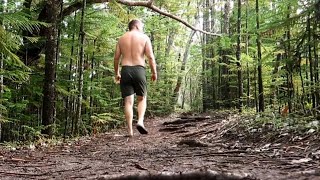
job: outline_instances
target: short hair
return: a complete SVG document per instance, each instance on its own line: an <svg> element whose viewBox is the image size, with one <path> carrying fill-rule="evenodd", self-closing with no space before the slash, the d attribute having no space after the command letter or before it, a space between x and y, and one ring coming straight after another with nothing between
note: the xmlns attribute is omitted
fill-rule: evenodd
<svg viewBox="0 0 320 180"><path fill-rule="evenodd" d="M132 30L136 24L137 25L139 23L141 23L139 20L135 19L133 20L131 20L128 25L129 30Z"/></svg>

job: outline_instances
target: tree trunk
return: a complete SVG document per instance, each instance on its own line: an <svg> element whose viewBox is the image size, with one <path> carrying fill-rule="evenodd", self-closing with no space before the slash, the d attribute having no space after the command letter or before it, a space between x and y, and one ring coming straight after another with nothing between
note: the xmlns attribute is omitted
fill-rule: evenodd
<svg viewBox="0 0 320 180"><path fill-rule="evenodd" d="M264 112L264 98L263 85L262 70L261 57L262 59L261 50L261 39L259 30L260 28L260 22L259 17L260 19L259 8L259 0L256 0L256 21L257 37L256 41L257 43L257 47L258 69L258 87L259 95L258 93L259 103L259 112Z"/></svg>
<svg viewBox="0 0 320 180"><path fill-rule="evenodd" d="M275 61L274 66L272 73L272 81L271 90L273 95L270 98L271 104L273 107L277 98L278 87L275 85L274 84L276 81L276 74L278 73L278 69L280 65L280 63L282 60L282 54L280 53L278 53Z"/></svg>
<svg viewBox="0 0 320 180"><path fill-rule="evenodd" d="M312 57L312 47L310 41L311 43L311 18L309 13L307 21L308 42L308 55L310 75L310 79L311 85L310 83L311 88L311 92L312 106L314 109L316 106L315 98L314 87L314 63Z"/></svg>
<svg viewBox="0 0 320 180"><path fill-rule="evenodd" d="M318 29L317 24L318 23L316 19L314 22L313 29L313 44L314 62L314 74L316 89L315 89L316 107L318 107L320 103L319 84L319 56L318 54L319 50L318 46L319 42L319 40L318 40L315 32L319 32L316 30ZM318 4L320 2L319 0Z"/></svg>
<svg viewBox="0 0 320 180"><path fill-rule="evenodd" d="M192 43L193 39L194 34L195 36L196 31L191 31L188 41L186 45L182 63L180 73L178 77L177 83L175 88L174 91L173 97L175 98L175 103L178 97L179 91L181 86L182 80L182 75L185 70L185 68L188 58L190 47Z"/></svg>
<svg viewBox="0 0 320 180"><path fill-rule="evenodd" d="M238 107L240 113L242 110L242 100L243 88L242 75L241 58L241 45L240 47L241 39L241 0L238 0L238 11L237 28L237 46L236 55L238 71L238 100L239 98Z"/></svg>
<svg viewBox="0 0 320 180"><path fill-rule="evenodd" d="M218 109L217 96L218 92L216 76L216 68L215 63L212 59L210 64L211 68L211 83L210 85L212 90L211 95L212 97L211 102L212 100L212 105L211 107L215 109ZM212 0L210 5L211 17L210 19L211 23L210 31L213 33L215 32L215 21L217 17L216 16L215 4L215 0ZM215 56L215 47L212 45L211 45L209 57L213 59ZM214 42L215 40L213 36L210 36L210 44L214 44Z"/></svg>
<svg viewBox="0 0 320 180"><path fill-rule="evenodd" d="M301 54L299 54L299 72L301 83L302 92L301 99L301 104L304 112L306 112L305 109L305 90L304 83L305 85L304 80L302 73L301 63L302 59Z"/></svg>
<svg viewBox="0 0 320 180"><path fill-rule="evenodd" d="M3 80L3 75L0 75L0 99L2 103L3 93L3 85L4 87ZM0 53L0 70L3 71L4 67L3 65L4 61L4 57L2 53ZM6 1L2 0L0 2L3 5L1 6L0 7L0 12L5 12L5 9L4 9ZM0 143L1 141L2 143L2 124L0 119ZM3 118L3 114L1 110L0 114L0 118L1 120ZM0 26L3 26L3 22L1 20L0 22Z"/></svg>
<svg viewBox="0 0 320 180"><path fill-rule="evenodd" d="M62 22L57 21L59 22L57 22L57 27L58 31L57 33L56 56L56 60L55 65L56 63L55 70L55 80L59 79L58 78L57 70L60 59L60 50L61 35L62 27L61 29L62 25L61 26ZM58 12L62 12L63 10L63 0L60 0L60 11ZM54 108L54 119L56 119L57 117L57 113L56 108ZM54 105L54 107L56 107L57 96L55 96ZM57 18L61 19L62 17L62 13L59 13L59 17ZM60 118L58 116L59 120Z"/></svg>
<svg viewBox="0 0 320 180"><path fill-rule="evenodd" d="M66 114L65 127L64 136L65 138L68 133L68 124L70 120L71 119L72 119L71 126L71 134L75 133L74 132L74 126L73 117L72 102L70 95L68 95L66 103L66 108L65 110ZM69 63L68 82L69 80L70 84L68 84L68 92L70 92L72 85L73 80L72 75L74 71L73 70L73 58L74 54L75 38L76 31L73 31L72 38L72 43L70 56ZM75 12L74 15L74 20L73 29L76 29L77 21L76 23L77 17L77 12Z"/></svg>
<svg viewBox="0 0 320 180"><path fill-rule="evenodd" d="M0 75L0 100L2 100L3 96L3 85L4 87L3 80L3 75ZM2 71L4 67L3 66L3 62L4 58L3 54L0 54L0 70ZM2 139L2 123L0 119L0 142L3 142L1 141ZM1 110L0 115L1 120L3 118L3 114ZM1 21L0 23L2 24ZM0 11L1 13L1 9Z"/></svg>
<svg viewBox="0 0 320 180"><path fill-rule="evenodd" d="M182 101L181 108L184 109L185 99L187 86L185 86L183 90L182 99ZM186 84L187 81L187 76L185 76L184 81L186 85L187 83Z"/></svg>
<svg viewBox="0 0 320 180"><path fill-rule="evenodd" d="M257 80L257 69L255 65L254 72L254 78L253 76L254 80L254 101L256 112L259 112L258 95L257 90L258 90L257 87L257 83L258 85Z"/></svg>
<svg viewBox="0 0 320 180"><path fill-rule="evenodd" d="M319 24L320 20L320 0L318 0L316 4L315 5L315 12L316 16L315 14L316 18L316 23L319 27L320 22Z"/></svg>
<svg viewBox="0 0 320 180"><path fill-rule="evenodd" d="M248 9L249 7L248 0L246 0L246 21L245 25L246 29L246 54L248 57L249 53L249 42L248 25ZM247 73L247 107L250 107L250 73L249 64L247 61L246 65Z"/></svg>
<svg viewBox="0 0 320 180"><path fill-rule="evenodd" d="M80 44L79 61L78 74L79 72L78 87L78 95L77 108L76 115L75 128L75 132L76 132L78 136L80 132L80 126L83 124L81 116L83 93L83 83L84 59L84 42L85 38L84 23L86 3L86 0L83 0L82 12L81 13L80 32Z"/></svg>
<svg viewBox="0 0 320 180"><path fill-rule="evenodd" d="M170 30L169 28L169 34L167 38L167 40L164 57L170 59L170 54L174 41L176 34L176 30L175 28L171 28ZM165 61L164 64L164 68L161 63L159 67L161 69L158 72L158 77L160 78L162 74L159 73L163 72L161 71L166 72L168 65L168 61ZM166 75L166 73L164 73L164 77L163 78L166 85L168 82ZM158 80L160 80L159 78Z"/></svg>
<svg viewBox="0 0 320 180"><path fill-rule="evenodd" d="M208 41L208 35L204 34L202 36L202 106L203 112L207 111L209 107L209 100L208 93L209 95L208 88L208 81L207 72L206 74L208 67L207 59L207 55L208 47L207 49ZM203 1L203 10L204 8L203 15L203 28L204 30L208 30L209 26L209 13L208 9L209 5L209 1L208 0L204 0L206 1Z"/></svg>
<svg viewBox="0 0 320 180"><path fill-rule="evenodd" d="M287 39L287 48L286 53L287 63L288 83L287 81L288 87L287 85L288 91L288 104L289 112L292 112L292 99L294 95L293 75L293 60L291 54L291 33L290 26L286 27L288 28L286 33ZM288 6L288 12L287 17L289 20L290 16L290 7L291 9L290 2Z"/></svg>
<svg viewBox="0 0 320 180"><path fill-rule="evenodd" d="M90 107L90 111L89 115L90 119L90 124L92 128L92 120L91 116L93 115L94 111L94 101L93 94L92 90L93 91L95 71L94 67L95 65L95 49L97 48L96 45L96 39L94 39L93 46L94 47L93 50L91 60L91 69L90 86L90 97L89 101Z"/></svg>
<svg viewBox="0 0 320 180"><path fill-rule="evenodd" d="M222 72L221 73L222 78L221 82L222 88L222 97L224 104L224 108L229 108L231 107L230 96L230 92L229 65L230 64L229 60L227 56L227 50L222 50L221 54L222 60L222 61L224 64L221 68ZM222 33L226 35L229 34L230 30L230 22L229 24L230 19L229 15L230 9L230 1L228 0L225 3L224 8L223 21Z"/></svg>
<svg viewBox="0 0 320 180"><path fill-rule="evenodd" d="M176 30L174 29L170 29L169 32L170 30L169 35L167 41L167 45L165 51L165 56L163 57L168 57L170 56L170 52L173 44L176 33Z"/></svg>
<svg viewBox="0 0 320 180"><path fill-rule="evenodd" d="M50 138L53 135L54 129L53 125L55 120L54 118L55 104L55 76L56 56L57 48L56 50L57 38L57 18L60 10L59 6L61 5L60 0L48 0L46 4L46 13L51 15L47 17L47 23L52 24L46 29L46 33L45 68L45 75L43 91L43 104L42 121L42 125L45 127L42 131L43 134L47 134Z"/></svg>

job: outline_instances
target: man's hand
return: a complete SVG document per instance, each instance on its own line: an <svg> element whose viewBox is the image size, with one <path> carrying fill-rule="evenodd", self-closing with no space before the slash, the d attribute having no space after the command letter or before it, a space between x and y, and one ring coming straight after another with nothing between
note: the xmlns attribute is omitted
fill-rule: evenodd
<svg viewBox="0 0 320 180"><path fill-rule="evenodd" d="M157 79L157 74L156 73L152 73L151 79L152 81L156 81Z"/></svg>
<svg viewBox="0 0 320 180"><path fill-rule="evenodd" d="M121 76L122 75L118 74L115 76L115 82L116 84L120 84Z"/></svg>

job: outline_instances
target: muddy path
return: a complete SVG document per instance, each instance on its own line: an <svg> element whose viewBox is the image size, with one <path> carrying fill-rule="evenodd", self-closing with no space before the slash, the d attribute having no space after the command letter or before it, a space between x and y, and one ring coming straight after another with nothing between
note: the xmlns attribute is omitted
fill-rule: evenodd
<svg viewBox="0 0 320 180"><path fill-rule="evenodd" d="M318 137L310 135L294 139L294 138L279 136L279 141L270 142L261 140L257 142L245 139L241 133L231 133L230 129L235 128L230 122L240 121L238 116L226 114L211 114L198 116L190 115L162 118L146 119L146 126L149 131L149 135L140 135L136 130L133 138L126 138L124 128L115 130L111 132L88 137L84 137L75 142L63 143L56 145L44 145L33 148L26 147L15 150L10 150L0 147L0 179L320 179L320 146Z"/></svg>

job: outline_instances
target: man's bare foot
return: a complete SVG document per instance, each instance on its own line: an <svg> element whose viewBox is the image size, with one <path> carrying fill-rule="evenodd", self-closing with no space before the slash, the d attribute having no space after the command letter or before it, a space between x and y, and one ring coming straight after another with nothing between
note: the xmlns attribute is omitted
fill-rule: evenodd
<svg viewBox="0 0 320 180"><path fill-rule="evenodd" d="M139 134L148 134L148 132L144 126L143 124L139 124L139 122L136 126L138 131L141 133Z"/></svg>
<svg viewBox="0 0 320 180"><path fill-rule="evenodd" d="M133 129L129 127L128 127L127 131L128 129L128 136L131 136L132 138L133 134Z"/></svg>

